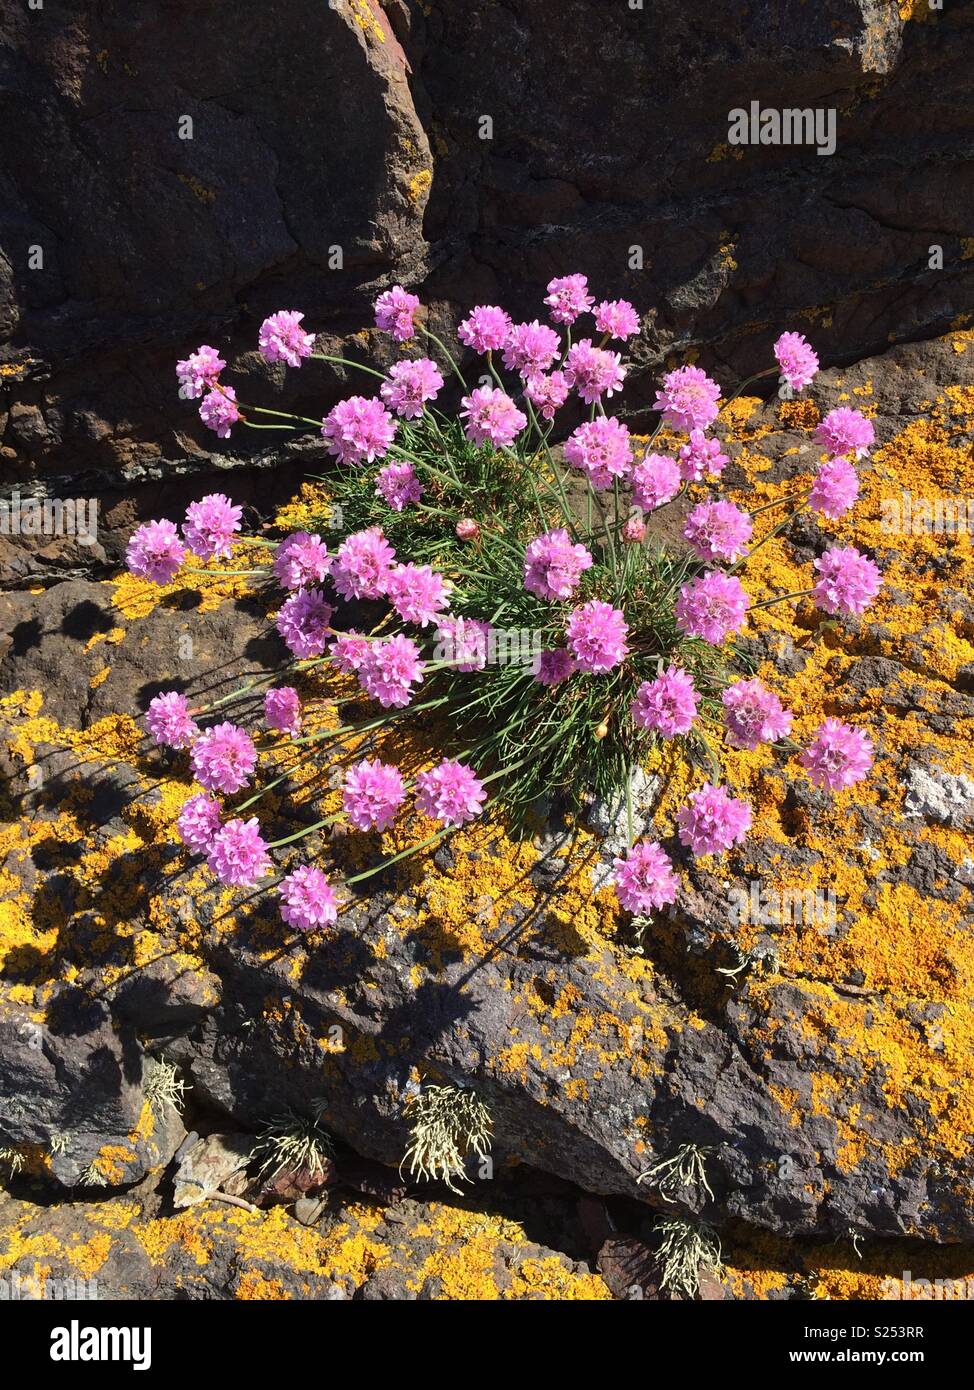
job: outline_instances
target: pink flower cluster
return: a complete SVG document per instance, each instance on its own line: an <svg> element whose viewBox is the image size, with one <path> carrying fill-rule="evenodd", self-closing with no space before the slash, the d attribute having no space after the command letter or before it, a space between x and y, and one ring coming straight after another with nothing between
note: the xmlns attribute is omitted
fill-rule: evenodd
<svg viewBox="0 0 974 1390"><path fill-rule="evenodd" d="M641 684L632 703L630 711L633 721L643 729L659 731L666 739L687 733L695 721L701 697L695 688L691 676L680 668L672 665L655 679Z"/></svg>
<svg viewBox="0 0 974 1390"><path fill-rule="evenodd" d="M684 535L699 558L704 562L735 561L745 553L752 533L752 521L748 513L730 502L722 501L700 503L690 512L684 530Z"/></svg>
<svg viewBox="0 0 974 1390"><path fill-rule="evenodd" d="M484 386L477 388L462 400L461 417L465 419L465 434L474 444L481 445L489 443L497 447L509 447L527 423L527 418L504 391L498 388Z"/></svg>
<svg viewBox="0 0 974 1390"><path fill-rule="evenodd" d="M304 865L299 867L283 878L278 889L281 901L280 914L285 923L301 931L309 932L337 921L338 909L337 895L323 871L313 866Z"/></svg>
<svg viewBox="0 0 974 1390"><path fill-rule="evenodd" d="M717 418L720 387L700 369L693 366L684 366L668 373L654 403L654 408L661 412L664 424L671 428L689 433L694 430L706 430Z"/></svg>
<svg viewBox="0 0 974 1390"><path fill-rule="evenodd" d="M722 644L730 634L739 630L743 624L749 604L748 596L737 578L717 571L710 571L684 584L680 591L675 610L678 628L688 636L702 639L714 645Z"/></svg>
<svg viewBox="0 0 974 1390"><path fill-rule="evenodd" d="M679 884L670 859L658 843L651 841L643 841L632 846L625 858L617 857L614 861L614 879L617 895L623 908L635 914L646 914L676 901Z"/></svg>
<svg viewBox="0 0 974 1390"><path fill-rule="evenodd" d="M247 785L254 772L257 761L257 754L251 737L241 727L225 721L207 730L198 737L192 747L190 762L195 779L208 791L232 794Z"/></svg>
<svg viewBox="0 0 974 1390"><path fill-rule="evenodd" d="M422 813L450 826L459 826L479 815L486 796L483 784L469 766L456 760L445 760L432 770L419 773L416 779L418 789L417 806Z"/></svg>
<svg viewBox="0 0 974 1390"><path fill-rule="evenodd" d="M853 547L834 547L815 560L814 566L820 577L813 590L814 601L828 614L860 615L872 603L882 584L881 573L875 563Z"/></svg>
<svg viewBox="0 0 974 1390"><path fill-rule="evenodd" d="M291 310L281 310L265 319L260 328L258 338L259 351L268 363L282 362L293 368L298 368L304 358L310 356L314 348L315 336L301 328L304 314Z"/></svg>
<svg viewBox="0 0 974 1390"><path fill-rule="evenodd" d="M725 715L727 742L731 747L753 751L761 742L771 742L786 737L790 731L792 720L791 712L784 709L778 697L758 679L736 681L721 694Z"/></svg>
<svg viewBox="0 0 974 1390"><path fill-rule="evenodd" d="M414 336L414 317L420 306L419 298L408 292L401 285L395 285L389 290L379 295L375 302L375 323L379 329L390 333L397 342L407 341Z"/></svg>
<svg viewBox="0 0 974 1390"><path fill-rule="evenodd" d="M276 624L277 630L292 654L302 659L316 658L323 654L332 636L331 627L334 609L327 601L322 591L315 588L305 588L294 594L283 603L277 615Z"/></svg>
<svg viewBox="0 0 974 1390"><path fill-rule="evenodd" d="M319 536L302 531L291 533L280 545L275 554L273 565L274 575L283 588L292 591L321 584L331 573L332 559L325 544Z"/></svg>
<svg viewBox="0 0 974 1390"><path fill-rule="evenodd" d="M328 445L328 451L342 463L361 466L385 455L394 439L396 431L396 422L379 399L353 396L338 403L324 420L320 430Z"/></svg>
<svg viewBox="0 0 974 1390"><path fill-rule="evenodd" d="M729 461L712 429L720 411L721 387L698 366L667 371L653 402L662 426L686 436L667 454L648 451L635 461L630 429L603 406L624 384L628 364L608 344L624 345L641 331L640 313L625 299L595 299L583 274L552 278L544 299L548 319L516 322L499 305L476 305L456 332L465 348L488 357L489 376L463 394L459 417L466 440L479 448L518 452L518 464L543 474L551 424L572 393L591 410L564 443L564 459L595 492L626 485L634 512L605 530L632 548L647 538L642 511L656 511L690 488L693 502L682 531L690 549L672 616L682 637L719 645L743 628L751 599L733 572L752 544L752 515L726 499L693 495L700 483L719 476ZM429 564L402 561L378 525L347 534L332 555L322 537L300 530L276 546L272 574L286 592L274 622L285 643L299 661L325 657L385 710L404 709L444 665L469 676L486 671L494 632L484 619L449 614L455 585ZM376 397L352 396L336 403L320 425L329 452L344 468L377 464L373 491L396 515L385 523L397 540L414 518L425 528L443 505L445 475L414 441L428 437L442 451L450 434L433 405L446 385L440 366L430 357L402 357L387 369ZM561 699L566 708L587 677L606 675L659 649L660 634L631 633L625 612L607 599L626 590L609 586L606 548L596 562L597 534L582 545L574 522L536 534L523 553L523 588L546 603L575 603L564 619L564 644L540 652L531 668L545 710ZM145 723L155 742L188 752L191 771L203 790L185 801L176 824L180 837L227 884L252 888L271 872L271 850L256 820L225 814L214 793L233 795L251 783L258 759L253 738L237 725L223 721L201 732L184 694L169 690L150 701ZM229 559L238 545L244 508L215 492L189 505L181 531L169 521L150 521L133 532L125 557L132 573L156 583L169 583L190 554L205 562ZM612 716L667 739L687 736L711 710L712 683L663 656L653 678L628 686L628 707ZM856 463L876 442L873 423L859 411L840 406L827 413L814 433L825 456L808 493L809 506L830 521L843 517L860 495ZM677 839L695 856L724 853L742 840L751 826L752 809L716 782L705 782L676 815ZM794 717L763 680L736 679L720 694L726 744L744 751L789 738ZM366 757L346 770L341 803L349 824L360 831L387 831L407 799L408 786L398 767ZM875 751L864 731L827 718L798 759L814 786L835 792L848 788L869 772ZM814 600L825 613L857 615L869 608L883 581L876 563L851 546L833 546L815 560ZM446 758L415 776L416 809L452 829L482 814L487 784L467 762ZM641 839L613 864L620 905L634 913L657 911L676 901L679 885L673 862L660 843ZM198 401L202 421L223 439L250 411L220 379L227 363L205 343L176 365L180 394ZM337 921L339 897L324 871L307 864L294 867L278 884L281 917L305 932ZM262 321L257 342L264 361L297 368L314 353L315 337L297 310L279 310ZM773 344L783 395L807 389L819 368L819 357L803 335L784 331ZM401 344L414 338L420 300L397 284L375 299L375 325ZM384 601L391 611L374 636L332 628L335 610L323 587L329 582L343 601ZM495 552L488 505L471 493L479 517L444 513L457 538L472 542L471 566L486 568ZM286 685L266 691L263 714L268 728L296 739L303 726L298 690ZM612 548L612 578L628 577L647 553ZM384 627L390 616L422 630L417 640ZM609 710L628 672L606 683ZM469 464L464 453L441 461L449 471ZM592 337L573 327L587 313L595 323ZM495 355L515 378L503 388ZM478 459L476 466L506 467L509 460ZM530 423L538 442L521 444ZM558 688L575 677L567 696Z"/></svg>
<svg viewBox="0 0 974 1390"><path fill-rule="evenodd" d="M434 400L444 384L444 379L435 362L426 358L401 360L389 368L389 379L380 386L380 394L388 407L403 419L415 419L422 415L426 402Z"/></svg>
<svg viewBox="0 0 974 1390"><path fill-rule="evenodd" d="M582 573L592 567L594 562L591 554L583 545L572 543L568 531L562 527L545 533L531 541L526 549L524 561L524 584L526 589L543 599L556 601L568 599L580 581Z"/></svg>
<svg viewBox="0 0 974 1390"><path fill-rule="evenodd" d="M600 490L610 487L614 480L624 479L631 470L632 452L628 427L613 417L600 416L579 426L566 442L564 448L566 461L583 472L593 487Z"/></svg>
<svg viewBox="0 0 974 1390"><path fill-rule="evenodd" d="M628 653L628 626L621 611L602 601L592 600L573 610L566 625L566 637L577 669L592 674L604 674L620 664Z"/></svg>

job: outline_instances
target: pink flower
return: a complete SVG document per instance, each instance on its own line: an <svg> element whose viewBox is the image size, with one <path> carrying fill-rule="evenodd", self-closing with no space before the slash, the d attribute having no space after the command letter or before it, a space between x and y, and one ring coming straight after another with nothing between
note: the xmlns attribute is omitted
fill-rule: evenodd
<svg viewBox="0 0 974 1390"><path fill-rule="evenodd" d="M483 785L469 766L456 760L445 760L432 770L419 773L416 779L418 789L417 806L420 812L451 826L458 826L480 815L486 795Z"/></svg>
<svg viewBox="0 0 974 1390"><path fill-rule="evenodd" d="M186 358L177 362L176 370L180 388L180 394L183 398L192 399L202 396L204 391L213 389L220 373L227 365L214 348L204 344Z"/></svg>
<svg viewBox="0 0 974 1390"><path fill-rule="evenodd" d="M403 779L397 768L380 762L366 759L348 769L343 790L343 807L352 825L363 831L374 829L383 831L393 822L406 794Z"/></svg>
<svg viewBox="0 0 974 1390"><path fill-rule="evenodd" d="M503 309L496 306L482 305L474 308L466 319L459 324L457 334L461 342L480 353L502 349L512 326L511 318Z"/></svg>
<svg viewBox="0 0 974 1390"><path fill-rule="evenodd" d="M566 461L584 472L593 486L598 489L610 487L614 479L627 477L632 463L632 453L629 432L626 426L614 417L597 416L594 420L582 423L565 442L564 451Z"/></svg>
<svg viewBox="0 0 974 1390"><path fill-rule="evenodd" d="M530 542L525 551L524 566L524 587L543 599L554 601L567 599L578 585L582 573L593 566L593 557L583 545L572 543L567 530L560 528L545 533Z"/></svg>
<svg viewBox="0 0 974 1390"><path fill-rule="evenodd" d="M645 540L647 533L647 527L643 519L637 515L631 515L624 524L620 533L622 541L627 544L640 544Z"/></svg>
<svg viewBox="0 0 974 1390"><path fill-rule="evenodd" d="M399 416L406 419L418 418L422 415L425 402L434 400L444 384L444 380L435 362L426 358L402 360L393 364L389 370L390 380L381 384L380 394L388 406Z"/></svg>
<svg viewBox="0 0 974 1390"><path fill-rule="evenodd" d="M694 429L690 431L688 443L680 447L678 454L681 473L684 480L689 482L700 481L705 475L719 476L728 462L728 456L723 453L719 441L715 438L706 436L702 429Z"/></svg>
<svg viewBox="0 0 974 1390"><path fill-rule="evenodd" d="M235 389L229 386L224 386L211 390L202 400L199 407L199 414L203 423L221 438L230 438L231 426L242 417L236 402Z"/></svg>
<svg viewBox="0 0 974 1390"><path fill-rule="evenodd" d="M435 620L438 614L448 608L452 585L430 567L411 564L402 564L390 571L386 581L386 596L403 621L414 623L424 627Z"/></svg>
<svg viewBox="0 0 974 1390"><path fill-rule="evenodd" d="M331 625L334 609L326 600L322 591L315 588L307 588L294 593L282 604L275 621L278 632L291 652L296 656L303 659L321 656L331 637Z"/></svg>
<svg viewBox="0 0 974 1390"><path fill-rule="evenodd" d="M554 686L561 683L572 675L576 668L574 659L566 649L560 648L542 652L539 659L538 669L534 678L540 683L547 686Z"/></svg>
<svg viewBox="0 0 974 1390"><path fill-rule="evenodd" d="M156 743L179 749L189 747L200 731L189 713L187 697L176 691L169 691L158 695L151 700L146 715L146 724L153 739Z"/></svg>
<svg viewBox="0 0 974 1390"><path fill-rule="evenodd" d="M746 552L752 531L752 521L748 513L730 502L722 501L700 503L689 513L683 534L699 558L707 562L718 560L735 561Z"/></svg>
<svg viewBox="0 0 974 1390"><path fill-rule="evenodd" d="M517 370L524 379L547 372L558 353L560 345L559 335L548 326L535 320L530 323L524 323L511 326L505 341L503 361L507 369Z"/></svg>
<svg viewBox="0 0 974 1390"><path fill-rule="evenodd" d="M577 668L585 672L599 674L607 672L622 662L629 650L626 641L628 628L622 612L599 600L592 600L572 610L566 628L568 644L574 656Z"/></svg>
<svg viewBox="0 0 974 1390"><path fill-rule="evenodd" d="M549 421L553 420L557 411L564 403L570 391L570 385L563 371L557 370L547 375L539 373L528 378L524 393L528 400L536 407L542 418Z"/></svg>
<svg viewBox="0 0 974 1390"><path fill-rule="evenodd" d="M815 442L825 449L831 458L852 456L858 458L865 454L874 441L875 433L872 422L859 411L845 407L839 407L829 412L816 428L814 436Z"/></svg>
<svg viewBox="0 0 974 1390"><path fill-rule="evenodd" d="M337 921L338 898L323 871L307 864L297 868L281 880L278 890L281 899L280 914L286 924L302 931L308 932Z"/></svg>
<svg viewBox="0 0 974 1390"><path fill-rule="evenodd" d="M408 706L413 696L413 686L423 682L423 670L419 649L412 640L400 635L381 642L372 642L359 668L358 675L360 683L367 694L378 701L384 708Z"/></svg>
<svg viewBox="0 0 974 1390"><path fill-rule="evenodd" d="M328 451L343 464L363 465L384 456L395 438L396 422L378 399L353 396L337 404L322 422L321 432L328 444Z"/></svg>
<svg viewBox="0 0 974 1390"><path fill-rule="evenodd" d="M682 585L675 609L678 627L688 636L701 638L714 645L722 643L730 633L738 631L743 623L750 600L737 578L717 571L710 571Z"/></svg>
<svg viewBox="0 0 974 1390"><path fill-rule="evenodd" d="M527 418L516 406L513 400L499 388L481 387L462 399L461 416L467 420L464 427L467 438L479 446L489 442L498 447L510 446L527 423Z"/></svg>
<svg viewBox="0 0 974 1390"><path fill-rule="evenodd" d="M758 679L738 680L721 693L725 711L726 741L732 747L752 751L762 742L773 742L789 734L793 715L783 707L779 698Z"/></svg>
<svg viewBox="0 0 974 1390"><path fill-rule="evenodd" d="M811 383L819 367L819 358L803 335L795 332L783 332L774 344L774 354L779 366L782 380L794 391L800 391Z"/></svg>
<svg viewBox="0 0 974 1390"><path fill-rule="evenodd" d="M185 552L175 525L169 519L146 523L137 528L128 541L126 552L126 566L132 574L158 584L168 584L179 570L185 558Z"/></svg>
<svg viewBox="0 0 974 1390"><path fill-rule="evenodd" d="M664 378L662 390L657 392L654 408L662 413L663 423L672 428L688 432L709 427L717 417L720 388L702 369L692 366L685 366L668 373Z"/></svg>
<svg viewBox="0 0 974 1390"><path fill-rule="evenodd" d="M874 749L871 741L861 730L833 718L827 718L817 730L812 744L799 755L799 762L805 767L814 785L834 791L845 789L862 779L872 767Z"/></svg>
<svg viewBox="0 0 974 1390"><path fill-rule="evenodd" d="M184 846L194 854L203 854L207 852L215 835L220 827L221 808L217 801L204 793L199 793L190 797L183 805L177 820L177 831Z"/></svg>
<svg viewBox="0 0 974 1390"><path fill-rule="evenodd" d="M303 531L290 534L278 547L273 563L273 571L279 583L285 588L291 591L321 583L329 576L333 560L329 554L326 545L320 537Z"/></svg>
<svg viewBox="0 0 974 1390"><path fill-rule="evenodd" d="M406 506L418 502L425 490L422 483L416 478L412 464L406 462L395 462L384 466L377 475L375 493L382 497L394 512L402 512Z"/></svg>
<svg viewBox="0 0 974 1390"><path fill-rule="evenodd" d="M375 302L375 321L378 328L391 333L396 341L402 342L412 338L414 331L413 319L420 306L420 300L399 285L395 285L389 290L379 295Z"/></svg>
<svg viewBox="0 0 974 1390"><path fill-rule="evenodd" d="M259 329L258 340L259 350L266 361L270 363L282 361L292 368L300 367L302 359L310 356L314 349L315 335L304 330L300 327L304 314L296 311L281 310L266 318Z"/></svg>
<svg viewBox="0 0 974 1390"><path fill-rule="evenodd" d="M694 687L692 678L681 668L672 665L653 681L644 681L640 686L630 707L630 714L636 724L647 730L657 730L666 738L686 734L694 723L701 697Z"/></svg>
<svg viewBox="0 0 974 1390"><path fill-rule="evenodd" d="M681 482L680 470L675 461L668 456L650 452L634 464L632 476L632 494L635 505L650 512L672 500L680 490Z"/></svg>
<svg viewBox="0 0 974 1390"><path fill-rule="evenodd" d="M486 666L491 630L489 624L470 617L441 618L438 623L435 659L451 662L459 672L466 673L483 670Z"/></svg>
<svg viewBox="0 0 974 1390"><path fill-rule="evenodd" d="M339 546L332 570L332 578L338 593L345 599L359 598L375 599L382 596L395 558L395 550L387 541L380 527L374 527L352 534Z"/></svg>
<svg viewBox="0 0 974 1390"><path fill-rule="evenodd" d="M256 767L257 754L252 740L245 730L229 722L224 722L203 732L193 745L190 760L194 777L208 792L234 793L247 785Z"/></svg>
<svg viewBox="0 0 974 1390"><path fill-rule="evenodd" d="M258 820L254 817L246 821L238 818L230 821L213 836L207 851L207 861L210 868L225 885L251 887L270 872L271 866L267 845L260 833Z"/></svg>
<svg viewBox="0 0 974 1390"><path fill-rule="evenodd" d="M300 701L297 691L291 687L279 687L270 690L265 694L264 709L266 722L273 729L295 736L299 734L302 726Z"/></svg>
<svg viewBox="0 0 974 1390"><path fill-rule="evenodd" d="M690 796L688 804L679 811L676 818L679 829L679 838L682 844L691 849L695 856L722 852L744 838L751 824L752 814L750 806L745 802L730 797L723 787L706 783Z"/></svg>
<svg viewBox="0 0 974 1390"><path fill-rule="evenodd" d="M242 506L234 505L226 495L215 493L187 506L182 532L184 540L191 551L202 560L231 557L233 536L241 530Z"/></svg>
<svg viewBox="0 0 974 1390"><path fill-rule="evenodd" d="M595 321L598 331L623 341L637 333L640 327L640 318L638 313L630 302L624 300L606 301L599 302L595 310Z"/></svg>
<svg viewBox="0 0 974 1390"><path fill-rule="evenodd" d="M337 668L345 674L356 674L365 660L372 644L368 638L356 631L349 631L335 641L330 651L330 659Z"/></svg>
<svg viewBox="0 0 974 1390"><path fill-rule="evenodd" d="M580 273L552 279L547 286L548 294L543 302L550 307L550 316L556 323L571 324L582 314L592 307L594 300L588 293L588 278Z"/></svg>
<svg viewBox="0 0 974 1390"><path fill-rule="evenodd" d="M456 522L455 533L458 539L462 541L474 541L480 538L481 530L478 522L472 518L462 518Z"/></svg>
<svg viewBox="0 0 974 1390"><path fill-rule="evenodd" d="M839 457L824 463L819 470L809 495L809 502L812 508L833 519L841 517L855 502L859 493L859 479L855 468L845 458Z"/></svg>
<svg viewBox="0 0 974 1390"><path fill-rule="evenodd" d="M882 577L878 567L854 547L833 547L815 560L814 566L821 576L813 589L813 596L817 605L829 614L859 614L869 607L881 587Z"/></svg>
<svg viewBox="0 0 974 1390"><path fill-rule="evenodd" d="M641 841L632 846L625 858L618 857L614 859L616 893L622 908L636 914L645 914L676 901L679 885L670 859L658 843L651 841Z"/></svg>
<svg viewBox="0 0 974 1390"><path fill-rule="evenodd" d="M589 404L596 404L604 394L610 397L620 389L627 372L622 366L620 354L593 346L591 339L582 339L571 347L566 356L564 371L566 377L583 401Z"/></svg>

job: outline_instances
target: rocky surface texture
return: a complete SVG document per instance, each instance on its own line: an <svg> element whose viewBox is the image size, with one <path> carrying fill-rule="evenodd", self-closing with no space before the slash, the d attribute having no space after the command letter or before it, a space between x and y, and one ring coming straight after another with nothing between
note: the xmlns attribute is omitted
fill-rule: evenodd
<svg viewBox="0 0 974 1390"><path fill-rule="evenodd" d="M599 294L626 295L648 312L634 353L641 368L696 348L702 363L739 375L765 360L766 343L783 327L811 327L825 362L849 362L896 342L948 331L974 309L970 232L974 224L969 76L974 53L974 5L951 0L935 11L922 0L782 0L745 9L735 0L680 7L599 0L297 0L287 8L239 0L231 26L218 0L138 6L65 0L38 10L7 4L0 16L4 106L0 231L0 432L5 485L36 485L54 496L98 494L109 560L135 515L159 511L157 481L243 462L303 474L306 460L263 450L264 434L218 444L174 393L172 362L203 339L219 345L231 364L253 367L257 324L274 308L299 306L326 345L340 342L369 359L389 350L369 332L373 294L396 280L420 289L433 323L446 328L471 303L497 300L534 316L540 284L569 269L586 270ZM728 112L756 101L763 107L835 111L836 149L728 144ZM264 405L284 401L319 415L345 387L330 370L290 373L264 367L255 389ZM70 571L101 557L59 547L47 559ZM627 399L631 409L648 400L649 372Z"/></svg>
<svg viewBox="0 0 974 1390"><path fill-rule="evenodd" d="M281 658L266 621L269 601L240 577L191 577L162 591L129 578L72 581L1 599L4 814L0 852L0 1146L14 1175L0 1211L0 1265L59 1252L59 1271L97 1238L107 1289L211 1297L615 1297L659 1295L650 1224L659 1213L704 1219L722 1232L728 1271L711 1296L880 1296L881 1277L908 1268L964 1277L974 1261L972 852L969 772L974 730L974 615L970 534L915 527L919 500L973 495L974 334L962 332L823 374L807 400L738 399L724 416L730 493L753 505L790 493L818 461L807 431L829 407L851 401L872 416L878 436L857 509L841 523L802 519L753 555L747 581L753 598L807 588L810 562L833 539L855 540L884 566L885 587L868 615L840 626L803 604L756 610L748 628L749 655L796 712L795 736L803 741L826 715L854 714L878 745L875 773L849 793L827 798L771 749L723 754L727 781L756 806L754 831L738 853L715 861L681 859L679 903L640 934L603 885L613 808L549 815L521 840L497 824L472 824L431 854L396 865L347 902L336 928L304 938L283 929L270 900L224 891L178 847L173 822L192 785L185 760L151 749L138 721L153 693L173 684L211 701ZM319 1206L307 1180L269 1196L248 1180L218 1189L243 1200L174 1205L173 1159L187 1129L223 1133L233 1154L285 1108L319 1120L338 1145ZM410 1136L409 1100L424 1081L472 1088L493 1117L491 1163L461 1200L398 1175ZM263 736L262 751L283 781L258 807L269 840L334 809L341 765ZM672 816L698 774L674 754L658 752L636 790L637 811L676 854ZM429 831L410 818L381 837L331 834L319 852L341 872L420 842ZM695 1145L706 1179L667 1187L647 1173ZM187 1086L185 1117L151 1097L160 1060ZM275 518L282 528L312 522L328 505L312 486ZM344 688L308 686L319 698L316 728L334 727ZM429 754L397 745L397 762ZM67 1199L115 1197L79 1208Z"/></svg>

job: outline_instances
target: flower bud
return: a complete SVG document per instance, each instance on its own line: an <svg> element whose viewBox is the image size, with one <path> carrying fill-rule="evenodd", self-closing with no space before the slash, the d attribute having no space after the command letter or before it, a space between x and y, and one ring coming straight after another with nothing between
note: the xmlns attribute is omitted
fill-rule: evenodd
<svg viewBox="0 0 974 1390"><path fill-rule="evenodd" d="M596 740L601 741L607 737L609 730L608 722L603 721L596 728L594 732L594 736Z"/></svg>
<svg viewBox="0 0 974 1390"><path fill-rule="evenodd" d="M630 516L622 527L621 534L622 540L627 543L641 543L645 538L647 531L646 523L639 516Z"/></svg>
<svg viewBox="0 0 974 1390"><path fill-rule="evenodd" d="M472 518L462 518L456 523L455 532L457 538L463 541L473 541L478 539L480 535L480 527L477 521Z"/></svg>

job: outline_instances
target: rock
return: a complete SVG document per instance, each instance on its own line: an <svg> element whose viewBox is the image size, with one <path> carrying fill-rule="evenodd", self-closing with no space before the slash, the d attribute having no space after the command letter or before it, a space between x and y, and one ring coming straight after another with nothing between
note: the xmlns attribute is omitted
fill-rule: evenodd
<svg viewBox="0 0 974 1390"><path fill-rule="evenodd" d="M240 1195L246 1188L246 1182L240 1179L251 1158L254 1145L253 1136L236 1134L211 1134L198 1140L182 1154L173 1181L173 1205L178 1209L192 1206L210 1199L215 1193L224 1192L230 1195Z"/></svg>
<svg viewBox="0 0 974 1390"><path fill-rule="evenodd" d="M878 746L867 795L838 802L777 753L738 761L761 780L752 836L713 867L679 863L684 890L672 913L657 914L636 956L607 894L594 892L579 840L599 876L626 820L623 804L593 806L582 824L554 806L533 843L494 824L469 825L445 856L401 863L348 899L335 928L306 936L284 933L272 898L222 894L174 841L172 817L190 785L185 760L149 749L136 722L152 693L174 679L173 643L193 639L177 677L191 697L277 666L280 656L257 601L232 597L216 606L177 594L150 612L121 613L125 635L115 644L114 585L72 581L40 595L6 595L0 613L5 631L3 770L11 815L1 885L10 919L1 996L5 1020L49 1026L50 982L70 977L70 991L99 1001L90 1031L103 1060L129 1068L121 1094L80 1091L89 1112L72 1165L139 1129L142 1049L161 1050L191 1083L194 1126L252 1133L285 1108L321 1116L342 1157L319 1224L337 1241L338 1202L387 1207L381 1241L390 1250L410 1200L438 1192L397 1171L411 1139L408 1099L432 1082L473 1091L492 1116L490 1163L470 1164L464 1200L484 1213L530 1169L546 1184L568 1184L649 1222L670 1204L641 1174L691 1148L704 1152L707 1184L687 1183L676 1204L683 1215L795 1239L910 1238L947 1245L974 1239L969 1193L974 1174L955 1098L969 1087L970 864L956 862L959 838L900 811L912 768L926 769L964 729L971 703L942 658L941 622L963 637L962 570L954 546L946 580L936 545L901 567L895 584L929 620L905 637L877 619L846 630L801 614L789 648L769 640L749 653L757 660L785 659L813 704L821 692L843 717L862 710ZM970 450L941 440L970 417L960 409L974 378L969 338L956 336L821 375L812 409L868 397L883 454L862 478L872 488L928 447L960 477ZM476 1237L441 1228L448 1267L431 1251L400 1277L372 1247L366 1219L340 1217L369 1255L349 1288L331 1264L316 1265L305 1296L457 1297ZM18 1041L7 1049L3 1145L48 1145L69 1091L48 1055L23 1061ZM760 921L733 915L734 893L779 883L836 887L834 917L788 916L759 897ZM763 480L785 482L797 469L777 407L754 406L742 438L767 465ZM210 1271L176 1270L190 1297L235 1287L221 1244ZM260 810L275 839L316 814L289 794ZM507 1279L508 1237L482 1251L481 1276L494 1290L537 1288ZM654 823L655 781L644 774L635 784L636 833L670 833ZM73 1035L51 1042L66 1068L84 1066L89 1048ZM802 530L788 559L806 566L824 541ZM300 1284L263 1266L248 1273L291 1292ZM178 1234L196 1241L200 1213L187 1208ZM759 949L765 967L717 975ZM562 875L538 866L564 847L571 853ZM320 851L339 866L351 844L336 838ZM727 470L743 486L741 437ZM335 791L337 767L323 758L321 785ZM110 675L91 687L110 648ZM878 553L885 534L864 519ZM39 787L29 769L50 769Z"/></svg>
<svg viewBox="0 0 974 1390"><path fill-rule="evenodd" d="M140 1179L152 1165L137 1148L142 1107L142 1055L132 1035L113 1028L109 1008L72 986L56 986L43 1023L36 1022L33 1011L6 1003L0 1016L0 1147L38 1146L50 1154L53 1173L67 1186L78 1184L86 1173L95 1185L118 1186Z"/></svg>
<svg viewBox="0 0 974 1390"><path fill-rule="evenodd" d="M326 345L378 362L391 345L369 339L375 291L398 280L420 290L437 329L449 330L472 303L503 300L518 317L536 315L546 280L573 267L587 272L598 295L631 297L646 317L634 350L627 410L652 401L651 378L668 355L692 349L725 380L764 366L778 332L811 321L822 360L846 360L944 330L974 306L965 248L974 198L966 98L973 39L962 7L911 16L871 0L837 0L825 7L784 0L771 16L717 0L700 13L658 13L651 4L604 11L587 0L486 0L473 12L463 0L408 7L399 0L297 0L286 17L260 0L239 0L232 31L214 2L194 4L175 27L150 10L122 14L66 0L12 16L2 40L10 116L5 132L0 315L11 401L0 404L7 478L78 486L147 517L159 485L232 467L279 469L281 452L249 437L218 443L173 390L173 362L203 340L217 345L231 365L253 357L257 326L268 311L297 304ZM762 108L836 111L836 149L828 158L804 147L729 144L729 113L755 100ZM263 404L288 406L312 391L323 414L348 382L320 364L295 374L264 368L255 387ZM936 160L914 114L937 100ZM932 245L943 252L943 269L930 270Z"/></svg>
<svg viewBox="0 0 974 1390"><path fill-rule="evenodd" d="M962 774L954 774L938 769L929 770L923 767L914 765L907 772L904 814L911 817L920 818L957 828L967 825L974 816L974 781Z"/></svg>

